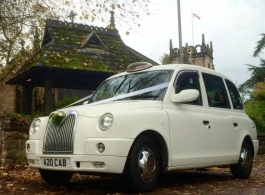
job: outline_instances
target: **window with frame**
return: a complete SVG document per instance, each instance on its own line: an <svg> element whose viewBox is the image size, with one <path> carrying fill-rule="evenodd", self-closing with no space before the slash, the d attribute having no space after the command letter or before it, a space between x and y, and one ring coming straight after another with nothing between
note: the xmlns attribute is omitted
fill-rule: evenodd
<svg viewBox="0 0 265 195"><path fill-rule="evenodd" d="M234 109L241 109L242 111L243 107L243 104L239 93L235 85L230 81L226 79L225 81L228 88L228 89L232 103Z"/></svg>
<svg viewBox="0 0 265 195"><path fill-rule="evenodd" d="M203 78L206 90L207 97L208 99L209 107L227 108L231 108L229 102L225 86L222 78L217 76L205 73L202 73Z"/></svg>
<svg viewBox="0 0 265 195"><path fill-rule="evenodd" d="M182 71L180 72L179 72L176 78L175 85L175 92L176 94L182 91L182 90L191 89L195 89L199 91L199 95L200 94L198 99L190 102L186 102L183 104L201 105L202 105L201 91L199 81L199 76L197 71Z"/></svg>

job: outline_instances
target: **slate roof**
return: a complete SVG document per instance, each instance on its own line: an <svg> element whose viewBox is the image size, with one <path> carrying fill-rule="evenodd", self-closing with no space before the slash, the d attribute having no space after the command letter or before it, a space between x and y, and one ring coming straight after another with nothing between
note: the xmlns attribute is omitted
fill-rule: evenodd
<svg viewBox="0 0 265 195"><path fill-rule="evenodd" d="M41 47L41 56L36 64L29 64L24 66L23 71L33 66L42 66L64 68L88 70L107 72L119 72L124 71L128 64L141 61L146 61L156 66L158 63L143 55L124 44L119 34L117 29L113 29L73 23L54 20L47 20L45 30L44 36Z"/></svg>

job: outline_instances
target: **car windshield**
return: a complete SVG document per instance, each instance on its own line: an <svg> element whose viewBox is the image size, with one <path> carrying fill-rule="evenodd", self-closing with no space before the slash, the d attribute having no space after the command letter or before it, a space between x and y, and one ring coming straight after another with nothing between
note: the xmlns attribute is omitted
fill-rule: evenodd
<svg viewBox="0 0 265 195"><path fill-rule="evenodd" d="M134 73L121 76L106 80L97 90L91 98L89 103L91 103L110 98L144 89L162 84L169 82L171 78L173 70L157 70L155 71L149 71L138 73ZM158 89L155 89L146 93L142 92L134 94L132 96L121 99L123 100L140 100L138 99L145 100L162 100L165 94L166 88L162 88Z"/></svg>

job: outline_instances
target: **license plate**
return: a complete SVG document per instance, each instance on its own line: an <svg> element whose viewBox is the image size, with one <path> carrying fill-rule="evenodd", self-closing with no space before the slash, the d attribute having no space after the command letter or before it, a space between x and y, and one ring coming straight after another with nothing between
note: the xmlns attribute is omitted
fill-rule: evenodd
<svg viewBox="0 0 265 195"><path fill-rule="evenodd" d="M47 167L51 167L66 168L70 168L70 159L68 158L41 158L41 160L42 166Z"/></svg>

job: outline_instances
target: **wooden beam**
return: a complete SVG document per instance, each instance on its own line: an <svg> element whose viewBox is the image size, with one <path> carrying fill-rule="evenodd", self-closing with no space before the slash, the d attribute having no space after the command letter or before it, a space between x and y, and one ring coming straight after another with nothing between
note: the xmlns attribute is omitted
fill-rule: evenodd
<svg viewBox="0 0 265 195"><path fill-rule="evenodd" d="M25 94L25 102L22 106L22 111L24 114L31 115L32 113L32 107L33 91L34 87L30 84L28 84L24 86Z"/></svg>
<svg viewBox="0 0 265 195"><path fill-rule="evenodd" d="M53 82L51 72L48 72L47 76L46 74L45 87L45 113L48 114L55 110L53 101L52 86Z"/></svg>

